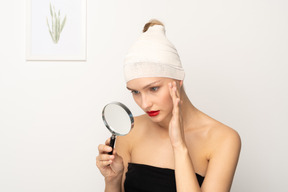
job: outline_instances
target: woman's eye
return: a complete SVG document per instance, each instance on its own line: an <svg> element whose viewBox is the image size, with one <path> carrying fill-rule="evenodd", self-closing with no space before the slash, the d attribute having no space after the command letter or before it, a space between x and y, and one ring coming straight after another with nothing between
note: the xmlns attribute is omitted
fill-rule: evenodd
<svg viewBox="0 0 288 192"><path fill-rule="evenodd" d="M133 90L130 92L134 95L136 95L140 93L139 91Z"/></svg>
<svg viewBox="0 0 288 192"><path fill-rule="evenodd" d="M157 91L158 91L159 87L151 87L150 90L154 92Z"/></svg>

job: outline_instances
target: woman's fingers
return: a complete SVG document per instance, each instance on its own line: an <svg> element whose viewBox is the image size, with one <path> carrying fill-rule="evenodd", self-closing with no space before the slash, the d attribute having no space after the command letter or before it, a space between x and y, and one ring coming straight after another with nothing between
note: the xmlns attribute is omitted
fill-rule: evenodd
<svg viewBox="0 0 288 192"><path fill-rule="evenodd" d="M173 84L174 83L175 94L177 98L180 98L180 94L178 85L174 80Z"/></svg>
<svg viewBox="0 0 288 192"><path fill-rule="evenodd" d="M173 103L172 117L170 121L169 128L169 133L172 144L172 146L178 146L183 143L184 134L183 131L182 123L181 110L180 111L181 105L180 94L178 86L178 85L175 81L171 83L169 83L169 88L171 96Z"/></svg>
<svg viewBox="0 0 288 192"><path fill-rule="evenodd" d="M107 145L102 144L101 143L98 147L99 154L108 153L112 151L112 147L111 147L106 144Z"/></svg>
<svg viewBox="0 0 288 192"><path fill-rule="evenodd" d="M98 147L99 154L96 159L96 160L101 161L105 161L111 159L111 156L113 156L114 159L114 155L109 155L107 154L112 151L112 148L110 146L102 144L101 143Z"/></svg>
<svg viewBox="0 0 288 192"><path fill-rule="evenodd" d="M108 138L105 142L106 145L110 145L110 139L112 138Z"/></svg>
<svg viewBox="0 0 288 192"><path fill-rule="evenodd" d="M177 84L174 80L172 83L169 83L170 90L170 94L172 98L173 102L173 114L176 115L179 113L180 99L179 88L178 90Z"/></svg>
<svg viewBox="0 0 288 192"><path fill-rule="evenodd" d="M96 160L96 164L98 168L102 168L102 167L106 168L106 166L110 165L112 162L112 160Z"/></svg>
<svg viewBox="0 0 288 192"><path fill-rule="evenodd" d="M115 157L115 155L110 155L107 153L111 152L112 148L109 146L107 144L108 143L110 142L110 139L107 139L105 143L107 143L105 144L107 145L101 144L98 146L99 155L96 158L96 164L98 168L106 168L106 166L110 165L113 161L113 160Z"/></svg>
<svg viewBox="0 0 288 192"><path fill-rule="evenodd" d="M174 81L172 82L170 82L169 85L170 94L173 100L173 101L178 98L180 98L179 88L178 87L176 82Z"/></svg>
<svg viewBox="0 0 288 192"><path fill-rule="evenodd" d="M104 154L97 156L97 160L100 161L107 161L112 160L116 157L113 155Z"/></svg>

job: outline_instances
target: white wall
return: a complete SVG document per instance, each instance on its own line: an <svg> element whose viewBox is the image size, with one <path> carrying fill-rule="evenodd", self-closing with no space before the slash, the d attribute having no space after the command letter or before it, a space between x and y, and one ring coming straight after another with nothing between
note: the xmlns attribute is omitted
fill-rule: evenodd
<svg viewBox="0 0 288 192"><path fill-rule="evenodd" d="M254 191L268 192L273 191L286 191L288 153L287 149L288 143L286 137L288 125L287 121L288 115L287 67L288 61L288 2L284 0L246 0L236 1L224 0L220 1L208 0L204 1L164 0L155 1L149 0L143 1L131 0L113 1L87 0L87 62L25 62L25 0L10 0L0 5L0 20L1 24L0 41L0 192L23 191L35 192L62 191L76 192L103 191L104 182L95 165L98 144L104 142L110 135L105 128L100 116L103 105L111 101L118 100L128 105L136 116L141 113L126 90L122 74L122 61L127 49L140 33L143 24L151 18L158 18L166 24L167 36L177 47L186 71L185 87L194 105L213 117L237 130L241 134L243 145L240 160L232 188L233 192Z"/></svg>

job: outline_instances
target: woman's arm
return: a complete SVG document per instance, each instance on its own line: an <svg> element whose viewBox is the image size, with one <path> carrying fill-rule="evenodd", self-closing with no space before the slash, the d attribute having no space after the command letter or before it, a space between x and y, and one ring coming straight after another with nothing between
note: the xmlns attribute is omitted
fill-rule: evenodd
<svg viewBox="0 0 288 192"><path fill-rule="evenodd" d="M229 192L230 190L239 157L241 145L241 141L237 132L230 128L223 125L219 125L219 129L213 129L214 131L210 132L209 141L211 150L207 159L209 162L208 167L202 187L200 188L190 156L185 142L181 116L180 112L180 98L178 89L175 82L170 85L170 92L173 102L173 112L169 127L169 134L174 153L175 167L175 174L177 190L179 192L193 191L198 192Z"/></svg>
<svg viewBox="0 0 288 192"><path fill-rule="evenodd" d="M183 126L182 125L182 121L180 107L181 104L179 92L176 82L174 82L169 84L170 90L170 94L172 98L173 102L173 106L172 117L169 126L169 134L174 153L175 171L175 175L177 190L177 192L188 192L186 191L200 192L201 190L197 180L192 162L190 158L189 153L187 147L185 143Z"/></svg>
<svg viewBox="0 0 288 192"><path fill-rule="evenodd" d="M221 131L215 131L211 133L210 140L212 140L211 145L215 147L212 149L209 160L208 168L206 174L205 179L202 185L202 191L209 192L209 191L220 192L229 192L231 187L234 175L237 165L241 148L241 140L239 134L231 128L224 126Z"/></svg>
<svg viewBox="0 0 288 192"><path fill-rule="evenodd" d="M179 146L175 148L174 149L175 169L175 175L177 190L179 192L184 192L188 191L199 192L201 191L194 169L192 162L190 158L189 153L186 146Z"/></svg>

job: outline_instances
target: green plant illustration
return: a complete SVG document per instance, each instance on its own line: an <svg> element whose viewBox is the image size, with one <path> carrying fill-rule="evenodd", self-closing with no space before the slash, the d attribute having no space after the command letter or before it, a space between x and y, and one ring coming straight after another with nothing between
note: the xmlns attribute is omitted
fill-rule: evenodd
<svg viewBox="0 0 288 192"><path fill-rule="evenodd" d="M58 10L58 15L55 9L54 5L52 9L52 6L50 2L50 6L51 24L51 29L50 27L49 20L48 22L48 17L46 17L47 24L50 35L54 43L57 44L60 38L60 34L62 31L65 25L66 21L66 14L62 22L61 19L60 10Z"/></svg>

